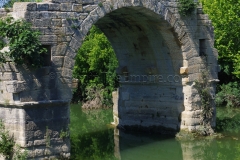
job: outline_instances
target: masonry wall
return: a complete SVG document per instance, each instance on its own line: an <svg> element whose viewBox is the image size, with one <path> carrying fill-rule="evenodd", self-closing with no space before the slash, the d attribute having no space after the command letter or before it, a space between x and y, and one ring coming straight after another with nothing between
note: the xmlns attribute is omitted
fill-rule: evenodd
<svg viewBox="0 0 240 160"><path fill-rule="evenodd" d="M17 127L11 131L15 133L21 132L21 136L15 136L16 140L24 147L40 149L31 151L29 157L38 156L39 158L64 155L69 158L69 139L59 140L59 134L62 129L67 131L69 119L69 105L72 95L72 72L77 51L91 27L95 24L103 31L110 41L116 53L119 63L117 70L121 83L117 93L114 93L114 122L125 129L142 128L162 132L170 130L174 132L181 130L196 131L200 126L201 100L197 92L194 88L194 81L199 79L201 72L207 68L212 85L211 90L214 99L218 68L217 61L217 52L214 48L213 29L207 15L203 14L200 6L191 17L180 17L175 0L158 1L152 0L126 1L114 0L110 1L76 0L51 0L40 3L14 3L12 16L16 18L22 18L33 24L33 28L39 30L42 34L40 38L41 43L48 49L50 63L42 68L34 70L25 66L17 66L10 62L0 65L0 98L2 118L9 127L14 120ZM51 131L52 141L53 149L46 146L47 141L43 137L47 127ZM141 76L142 79L130 81L133 76ZM40 138L34 136L35 132L41 132ZM207 55L207 62L204 62L202 54ZM172 76L170 81L163 81L170 75ZM145 78L153 75L156 79ZM173 81L174 76L178 78L177 82ZM29 123L32 128L28 130ZM29 114L31 119L26 119Z"/></svg>

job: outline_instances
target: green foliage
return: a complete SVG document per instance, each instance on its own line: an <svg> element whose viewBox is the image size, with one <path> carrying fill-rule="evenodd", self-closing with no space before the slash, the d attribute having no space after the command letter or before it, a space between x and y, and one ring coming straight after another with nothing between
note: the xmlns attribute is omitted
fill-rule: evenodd
<svg viewBox="0 0 240 160"><path fill-rule="evenodd" d="M26 150L22 151L19 145L17 145L14 141L13 137L8 134L10 133L6 130L4 125L2 121L0 121L0 154L2 154L6 159L21 160L25 160L27 157L27 152Z"/></svg>
<svg viewBox="0 0 240 160"><path fill-rule="evenodd" d="M9 136L9 132L5 130L5 126L4 125L1 120L0 125L0 153L7 158L10 158L13 152L13 148L15 144L14 141L13 137Z"/></svg>
<svg viewBox="0 0 240 160"><path fill-rule="evenodd" d="M213 133L213 131L211 127L211 124L214 112L214 102L213 98L211 94L211 83L209 80L209 72L208 72L206 63L207 61L206 57L202 57L204 62L205 67L205 71L202 72L201 77L199 77L199 79L195 81L194 87L197 91L200 97L200 104L201 108L200 109L202 110L200 119L202 127L199 128L198 133L201 135L208 135Z"/></svg>
<svg viewBox="0 0 240 160"><path fill-rule="evenodd" d="M234 108L218 107L217 110L216 126L216 130L219 132L226 132L235 133L239 133L240 129L240 112L239 108Z"/></svg>
<svg viewBox="0 0 240 160"><path fill-rule="evenodd" d="M49 131L48 126L46 126L46 132L45 137L46 147L49 147L47 148L51 147L51 143L50 145L51 141L50 134L50 129Z"/></svg>
<svg viewBox="0 0 240 160"><path fill-rule="evenodd" d="M196 88L201 99L201 107L202 111L201 120L203 124L204 125L210 123L211 119L212 119L213 111L213 99L211 95L210 87L211 87L208 76L208 73L204 72L202 72L202 76L200 80L196 81L194 87Z"/></svg>
<svg viewBox="0 0 240 160"><path fill-rule="evenodd" d="M221 84L223 85L219 86L220 91L217 93L216 98L216 102L217 106L221 107L222 106L230 107L235 108L240 108L240 84L236 82L231 82L227 84Z"/></svg>
<svg viewBox="0 0 240 160"><path fill-rule="evenodd" d="M4 46L6 45L3 40L3 39L0 38L0 48L6 47Z"/></svg>
<svg viewBox="0 0 240 160"><path fill-rule="evenodd" d="M10 51L8 52L0 53L0 62L12 61L16 63L17 64L22 64L24 63L35 68L38 67L42 66L43 62L43 54L46 54L47 50L41 46L41 42L40 44L39 39L40 32L32 30L30 24L22 20L16 20L16 21L11 17L7 17L5 18L0 20L0 36L8 39L8 44Z"/></svg>
<svg viewBox="0 0 240 160"><path fill-rule="evenodd" d="M75 99L90 97L90 99L94 96L92 92L94 90L99 93L101 92L102 97L102 103L105 105L112 105L111 96L112 92L117 86L117 78L115 70L118 64L115 53L112 48L110 43L102 32L94 25L89 32L88 36L86 37L84 42L79 50L75 60L76 60L73 72L73 77L79 79L79 87L76 91L74 95Z"/></svg>
<svg viewBox="0 0 240 160"><path fill-rule="evenodd" d="M69 131L67 131L69 130L65 131L62 129L60 133L60 138L63 139L70 137L69 136Z"/></svg>
<svg viewBox="0 0 240 160"><path fill-rule="evenodd" d="M5 8L12 8L14 3L17 2L41 2L44 0L10 0L2 7Z"/></svg>
<svg viewBox="0 0 240 160"><path fill-rule="evenodd" d="M179 13L183 16L188 16L192 14L196 8L197 7L197 3L192 0L179 0L178 9L179 9Z"/></svg>
<svg viewBox="0 0 240 160"><path fill-rule="evenodd" d="M13 159L14 160L26 160L28 155L28 154L27 150L22 151L21 147L19 145L15 145L15 147L14 154L15 152Z"/></svg>
<svg viewBox="0 0 240 160"><path fill-rule="evenodd" d="M98 4L99 7L103 7L103 3L101 2L99 3Z"/></svg>
<svg viewBox="0 0 240 160"><path fill-rule="evenodd" d="M224 75L228 75L230 78L235 77L240 78L240 40L239 42L240 36L240 32L239 28L240 16L239 9L240 11L240 1L238 0L201 0L203 7L204 12L209 15L209 17L212 21L212 23L214 27L215 39L215 46L218 51L219 55L219 59L218 59L221 66L222 71ZM226 76L224 76L223 79L226 79Z"/></svg>

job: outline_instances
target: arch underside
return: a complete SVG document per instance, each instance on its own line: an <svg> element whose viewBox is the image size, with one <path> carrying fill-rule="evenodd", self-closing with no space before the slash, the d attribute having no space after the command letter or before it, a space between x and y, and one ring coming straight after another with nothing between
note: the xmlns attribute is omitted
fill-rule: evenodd
<svg viewBox="0 0 240 160"><path fill-rule="evenodd" d="M183 110L183 102L182 79L181 75L179 73L179 68L183 66L183 58L180 43L168 22L164 20L161 16L149 10L142 7L124 7L107 14L102 18L97 21L95 25L103 31L111 43L117 56L119 63L117 70L118 77L120 82L120 86L118 90L118 101L116 105L119 107L114 111L117 116L114 123L119 123L119 125L133 129L133 126L144 128L158 127L160 132L163 127L177 131L180 127L180 115Z"/></svg>

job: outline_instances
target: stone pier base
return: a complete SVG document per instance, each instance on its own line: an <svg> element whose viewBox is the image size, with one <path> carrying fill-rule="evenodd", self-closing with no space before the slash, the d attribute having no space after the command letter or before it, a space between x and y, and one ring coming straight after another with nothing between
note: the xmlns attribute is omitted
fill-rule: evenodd
<svg viewBox="0 0 240 160"><path fill-rule="evenodd" d="M10 135L13 135L16 143L20 145L22 148L27 150L28 155L28 159L70 159L70 148L69 127L68 129L69 121L69 103L61 101L50 101L52 102L23 103L15 105L6 104L0 107L0 118L3 122L7 130L9 130Z"/></svg>

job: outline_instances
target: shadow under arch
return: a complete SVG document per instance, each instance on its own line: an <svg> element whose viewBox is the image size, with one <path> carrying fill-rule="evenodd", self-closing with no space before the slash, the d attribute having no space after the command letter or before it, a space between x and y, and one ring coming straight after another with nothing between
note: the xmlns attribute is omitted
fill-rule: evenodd
<svg viewBox="0 0 240 160"><path fill-rule="evenodd" d="M166 18L142 6L134 6L119 8L106 14L99 19L99 9L107 11L106 7L99 7L92 11L82 24L80 32L90 27L88 20L91 19L98 28L103 31L111 43L116 54L119 64L117 71L120 84L118 91L117 103L114 104L114 123L128 130L146 130L156 132L169 133L179 131L181 122L181 113L184 109L183 104L183 94L182 77L179 73L179 68L183 66L183 57L181 47L182 43L169 22L164 19ZM97 18L93 20L93 17L98 17ZM185 38L187 34L184 34Z"/></svg>

